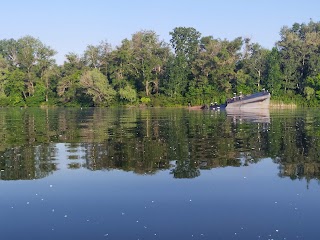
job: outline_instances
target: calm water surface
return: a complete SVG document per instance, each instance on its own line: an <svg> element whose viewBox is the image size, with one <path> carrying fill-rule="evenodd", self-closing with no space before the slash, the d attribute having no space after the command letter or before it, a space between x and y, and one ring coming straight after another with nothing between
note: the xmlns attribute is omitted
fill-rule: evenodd
<svg viewBox="0 0 320 240"><path fill-rule="evenodd" d="M273 111L256 114L203 111L190 111L183 109L58 109L0 109L0 206L1 220L0 229L1 239L142 239L308 239L320 239L320 231L318 222L320 210L320 114L317 110L291 111Z"/></svg>

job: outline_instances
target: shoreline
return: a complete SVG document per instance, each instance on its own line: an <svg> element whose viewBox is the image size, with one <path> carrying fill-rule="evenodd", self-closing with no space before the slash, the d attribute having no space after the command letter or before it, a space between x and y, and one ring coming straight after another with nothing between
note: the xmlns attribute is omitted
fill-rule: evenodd
<svg viewBox="0 0 320 240"><path fill-rule="evenodd" d="M271 101L269 106L271 107L269 108L276 109L294 109L298 107L296 104L292 103L284 103L280 101L281 102L276 101L278 102L273 102Z"/></svg>

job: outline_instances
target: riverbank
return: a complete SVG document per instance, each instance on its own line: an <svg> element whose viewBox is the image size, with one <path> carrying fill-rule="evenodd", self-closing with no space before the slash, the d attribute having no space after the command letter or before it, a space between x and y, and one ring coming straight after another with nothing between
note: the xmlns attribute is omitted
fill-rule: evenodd
<svg viewBox="0 0 320 240"><path fill-rule="evenodd" d="M275 109L293 109L297 108L297 105L293 103L285 103L281 101L272 101L271 99L270 104L270 108Z"/></svg>

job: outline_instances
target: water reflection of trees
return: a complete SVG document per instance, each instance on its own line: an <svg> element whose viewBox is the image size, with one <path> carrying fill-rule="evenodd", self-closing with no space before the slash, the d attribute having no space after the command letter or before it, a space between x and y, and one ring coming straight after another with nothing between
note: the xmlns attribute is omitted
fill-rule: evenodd
<svg viewBox="0 0 320 240"><path fill-rule="evenodd" d="M279 176L295 179L318 179L320 174L319 141L320 123L315 113L302 113L272 118L270 124L246 121L227 117L225 113L207 112L189 112L183 109L174 110L166 109L105 109L101 108L93 109L58 109L0 109L0 134L1 138L0 151L0 177L5 180L42 178L51 174L58 169L57 162L58 143L65 143L67 148L68 168L73 169L86 168L90 170L105 170L120 169L124 171L130 171L140 174L152 174L162 170L169 170L175 178L193 178L199 176L202 170L231 166L235 167L246 166L257 163L263 158L270 157L279 165Z"/></svg>
<svg viewBox="0 0 320 240"><path fill-rule="evenodd" d="M19 147L15 147L8 149L2 153L0 163L0 170L1 168L0 176L2 180L30 180L34 179L43 178L47 176L57 170L57 167L53 160L55 149L55 147L51 145L38 145L40 146Z"/></svg>
<svg viewBox="0 0 320 240"><path fill-rule="evenodd" d="M273 145L270 151L270 155L275 159L275 162L279 164L279 177L289 177L292 179L301 179L305 178L307 180L316 179L320 180L320 154L319 149L320 145L319 136L320 130L319 113L307 112L302 114L302 116L291 117L290 115L274 121L277 124L273 124L272 128L274 139L272 139Z"/></svg>

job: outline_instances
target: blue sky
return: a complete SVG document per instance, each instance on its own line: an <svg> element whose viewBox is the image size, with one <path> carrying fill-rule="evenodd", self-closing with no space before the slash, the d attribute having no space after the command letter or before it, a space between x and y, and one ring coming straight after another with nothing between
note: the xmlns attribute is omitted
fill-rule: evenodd
<svg viewBox="0 0 320 240"><path fill-rule="evenodd" d="M182 0L164 0L160 1L146 0L54 0L48 1L38 0L13 0L2 2L0 18L1 24L0 39L19 38L28 35L38 38L45 44L58 51L56 58L59 64L63 63L65 54L72 51L81 55L89 44L95 45L104 40L108 41L114 47L121 44L123 38L130 38L133 33L142 30L153 30L158 34L159 38L169 42L170 38L169 32L176 27L194 27L204 36L211 35L215 38L225 38L230 40L240 36L247 37L267 48L271 48L280 39L279 32L284 25L290 26L294 23L308 23L311 18L316 22L320 21L320 0L307 0L303 1L293 0Z"/></svg>

